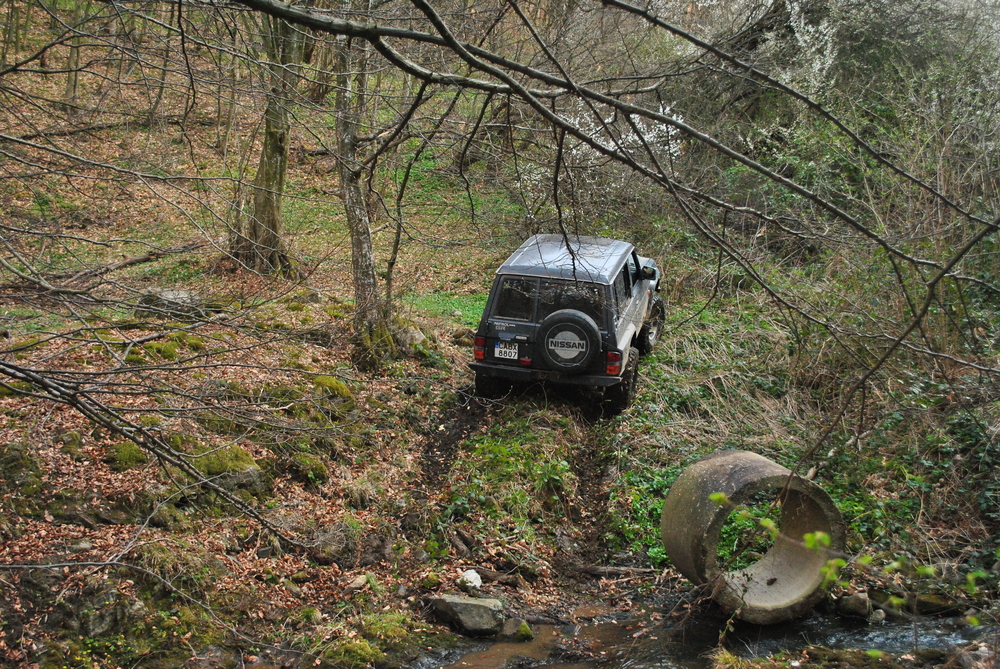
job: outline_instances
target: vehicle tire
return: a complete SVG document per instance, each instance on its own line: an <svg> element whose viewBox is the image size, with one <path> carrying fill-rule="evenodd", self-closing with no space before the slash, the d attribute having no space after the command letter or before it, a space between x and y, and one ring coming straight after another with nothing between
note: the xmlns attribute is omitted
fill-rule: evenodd
<svg viewBox="0 0 1000 669"><path fill-rule="evenodd" d="M475 392L477 396L487 399L498 399L504 397L510 392L512 385L509 380L501 377L492 376L477 372L475 376Z"/></svg>
<svg viewBox="0 0 1000 669"><path fill-rule="evenodd" d="M589 369L601 350L601 338L600 331L594 320L583 312L571 309L563 309L552 313L543 320L539 327L537 345L544 363L548 368L568 375L579 374Z"/></svg>
<svg viewBox="0 0 1000 669"><path fill-rule="evenodd" d="M636 349L630 347L627 363L623 371L621 382L605 389L605 416L614 416L621 413L631 406L635 398L637 390L639 354Z"/></svg>
<svg viewBox="0 0 1000 669"><path fill-rule="evenodd" d="M637 346L641 355L647 355L651 353L659 339L665 320L665 304L662 298L658 295L653 297L649 316L640 331L637 341Z"/></svg>

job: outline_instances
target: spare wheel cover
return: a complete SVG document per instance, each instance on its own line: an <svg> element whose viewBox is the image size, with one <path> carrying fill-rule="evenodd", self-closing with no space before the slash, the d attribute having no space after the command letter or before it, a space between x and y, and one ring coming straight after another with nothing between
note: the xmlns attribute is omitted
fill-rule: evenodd
<svg viewBox="0 0 1000 669"><path fill-rule="evenodd" d="M599 327L591 317L580 311L569 309L564 309L552 313L543 320L539 329L539 342L542 358L551 369L572 374L586 371L599 353L601 342Z"/></svg>

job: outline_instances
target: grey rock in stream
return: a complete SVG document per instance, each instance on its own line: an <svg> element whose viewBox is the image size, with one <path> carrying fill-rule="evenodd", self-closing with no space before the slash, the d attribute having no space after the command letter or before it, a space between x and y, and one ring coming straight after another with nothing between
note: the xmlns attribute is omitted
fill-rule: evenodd
<svg viewBox="0 0 1000 669"><path fill-rule="evenodd" d="M504 621L503 605L499 600L493 599L477 598L455 595L443 595L429 598L428 602L439 620L451 624L458 632L471 636L480 636L495 635L501 631Z"/></svg>
<svg viewBox="0 0 1000 669"><path fill-rule="evenodd" d="M533 640L535 636L534 632L528 622L522 618L509 618L504 624L501 631L500 636L507 639L524 642Z"/></svg>
<svg viewBox="0 0 1000 669"><path fill-rule="evenodd" d="M868 595L865 591L843 596L837 600L837 610L839 614L846 617L867 619L873 611L873 607Z"/></svg>

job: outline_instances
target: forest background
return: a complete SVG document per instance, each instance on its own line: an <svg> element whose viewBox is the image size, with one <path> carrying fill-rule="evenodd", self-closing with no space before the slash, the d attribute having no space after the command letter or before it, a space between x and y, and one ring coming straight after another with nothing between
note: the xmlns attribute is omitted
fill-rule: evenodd
<svg viewBox="0 0 1000 669"><path fill-rule="evenodd" d="M496 572L495 587L524 609L557 613L571 597L599 596L609 569L653 569L660 578L637 576L624 599L657 590L670 570L656 533L661 498L684 465L721 448L752 449L813 478L833 495L849 523L849 565L838 588L873 582L901 597L935 592L987 613L996 594L1000 493L1000 321L996 280L1000 109L997 7L973 0L795 0L708 2L374 2L128 2L6 0L2 6L0 173L2 300L0 495L0 650L9 662L53 666L165 666L208 648L279 648L306 663L370 664L401 639L426 635L418 593L447 586L463 564ZM530 233L560 231L628 239L661 264L669 316L660 349L642 366L638 403L619 417L594 418L593 397L531 387L495 403L473 399L466 361L494 267Z"/></svg>

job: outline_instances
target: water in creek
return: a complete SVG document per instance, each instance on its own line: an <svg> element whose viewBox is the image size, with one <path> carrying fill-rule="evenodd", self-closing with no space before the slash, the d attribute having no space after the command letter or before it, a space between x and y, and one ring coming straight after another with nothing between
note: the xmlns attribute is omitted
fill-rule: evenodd
<svg viewBox="0 0 1000 669"><path fill-rule="evenodd" d="M719 646L720 627L725 624L714 618L679 626L647 620L598 622L581 626L535 626L536 640L525 643L499 642L478 646L459 655L424 660L414 669L517 669L543 665L547 668L572 669L616 668L621 669L702 669L709 665L708 655ZM769 655L784 650L795 650L815 645L838 649L871 649L899 653L920 649L946 650L963 647L975 640L998 631L969 626L959 620L929 619L916 622L884 622L871 625L817 614L792 623L770 626L738 625L726 635L723 647L742 657Z"/></svg>

